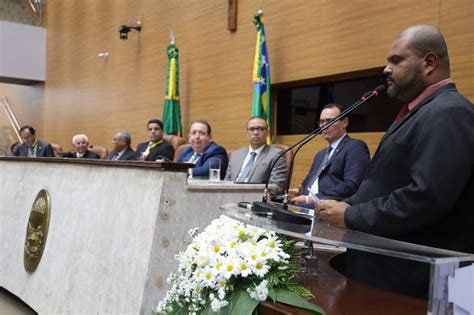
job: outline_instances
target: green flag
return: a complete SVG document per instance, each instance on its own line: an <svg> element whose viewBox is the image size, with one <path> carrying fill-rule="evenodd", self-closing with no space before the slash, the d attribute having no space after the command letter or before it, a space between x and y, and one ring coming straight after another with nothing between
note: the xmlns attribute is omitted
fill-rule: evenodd
<svg viewBox="0 0 474 315"><path fill-rule="evenodd" d="M174 43L173 38L167 49L168 63L167 70L166 91L164 108L163 117L164 133L170 135L178 135L182 136L182 128L179 93L179 66L178 49Z"/></svg>

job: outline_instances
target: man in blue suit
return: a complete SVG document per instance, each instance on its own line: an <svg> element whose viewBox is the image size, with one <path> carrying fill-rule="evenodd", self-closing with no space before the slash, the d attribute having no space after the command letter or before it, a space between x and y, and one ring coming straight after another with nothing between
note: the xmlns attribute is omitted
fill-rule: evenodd
<svg viewBox="0 0 474 315"><path fill-rule="evenodd" d="M315 157L309 172L299 187L289 191L289 198L290 202L305 207L314 208L315 201L311 193L320 199L329 197L338 199L342 199L348 197L356 192L362 180L366 168L370 160L369 151L367 145L363 141L351 138L345 133L348 125L348 118L344 118L325 130L322 134L325 139L328 143L328 147L320 151ZM341 113L342 109L341 105L335 104L326 104L322 111L320 117L319 125L322 126Z"/></svg>
<svg viewBox="0 0 474 315"><path fill-rule="evenodd" d="M224 179L228 163L227 151L221 146L212 141L211 127L207 121L200 120L192 122L189 134L189 142L191 146L184 149L181 153L176 162L185 163L192 163L197 166L193 169L193 177L209 177L209 159L213 158L221 160L221 174L220 172L221 179Z"/></svg>

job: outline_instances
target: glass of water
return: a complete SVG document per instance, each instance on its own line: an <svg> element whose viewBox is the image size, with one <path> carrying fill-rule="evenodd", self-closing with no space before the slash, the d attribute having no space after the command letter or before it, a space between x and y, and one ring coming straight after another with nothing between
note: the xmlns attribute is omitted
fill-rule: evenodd
<svg viewBox="0 0 474 315"><path fill-rule="evenodd" d="M220 182L221 162L221 160L216 158L213 158L209 159L209 182L215 182L213 183Z"/></svg>

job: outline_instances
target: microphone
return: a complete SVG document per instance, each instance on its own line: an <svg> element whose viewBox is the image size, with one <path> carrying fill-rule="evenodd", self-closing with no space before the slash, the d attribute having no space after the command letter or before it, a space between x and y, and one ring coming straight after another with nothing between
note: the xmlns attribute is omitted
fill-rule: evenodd
<svg viewBox="0 0 474 315"><path fill-rule="evenodd" d="M271 165L269 175L265 186L264 195L261 202L255 201L251 210L257 213L267 214L280 207L268 204L268 187L272 171L278 160L283 157L285 153L296 147L295 152L292 157L284 191L285 193L281 208L288 210L288 192L290 183L289 174L291 174L293 169L294 161L296 155L301 148L315 137L330 127L338 121L346 117L350 113L358 107L372 98L379 95L387 88L383 85L379 85L373 90L367 92L356 102L344 110L337 116L322 126L314 130L306 136L279 154L279 155Z"/></svg>
<svg viewBox="0 0 474 315"><path fill-rule="evenodd" d="M155 161L164 160L162 161L169 162L173 163L175 162L162 155L158 155Z"/></svg>

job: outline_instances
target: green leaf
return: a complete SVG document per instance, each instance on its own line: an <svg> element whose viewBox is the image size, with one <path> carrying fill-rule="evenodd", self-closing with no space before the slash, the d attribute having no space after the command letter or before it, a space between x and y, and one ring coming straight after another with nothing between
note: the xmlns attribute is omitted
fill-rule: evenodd
<svg viewBox="0 0 474 315"><path fill-rule="evenodd" d="M259 303L259 301L252 299L248 293L244 290L235 290L231 297L232 302L230 315L251 315Z"/></svg>
<svg viewBox="0 0 474 315"><path fill-rule="evenodd" d="M296 294L285 289L276 289L276 301L282 303L301 308L307 310L311 311L317 314L325 315L327 313L323 309L315 304L309 302L302 298Z"/></svg>
<svg viewBox="0 0 474 315"><path fill-rule="evenodd" d="M270 289L269 287L268 293L268 297L270 297L272 299L273 303L276 303L276 292L274 288L272 286Z"/></svg>

